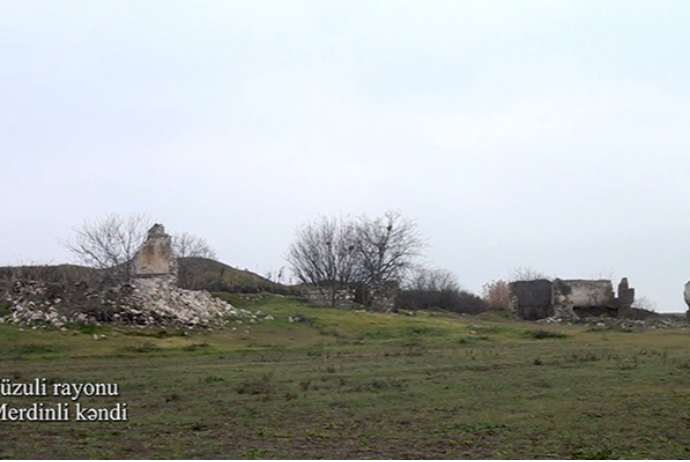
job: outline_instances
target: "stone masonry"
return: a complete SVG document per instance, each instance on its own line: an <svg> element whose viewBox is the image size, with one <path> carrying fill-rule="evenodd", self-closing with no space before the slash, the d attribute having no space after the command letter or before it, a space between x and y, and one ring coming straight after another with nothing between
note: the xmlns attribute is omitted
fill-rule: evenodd
<svg viewBox="0 0 690 462"><path fill-rule="evenodd" d="M135 255L133 263L135 287L144 292L154 289L161 290L169 290L177 285L177 260L172 249L172 237L165 233L164 225L156 224L148 232L148 237L142 246Z"/></svg>
<svg viewBox="0 0 690 462"><path fill-rule="evenodd" d="M578 279L568 280L556 279L552 281L545 280L523 281L517 281L510 284L512 308L521 319L535 320L553 317L557 318L574 320L582 317L603 315L611 317L626 318L633 315L631 307L634 301L634 289L629 287L628 278L623 278L618 286L618 296L614 293L611 281L607 280L586 280Z"/></svg>

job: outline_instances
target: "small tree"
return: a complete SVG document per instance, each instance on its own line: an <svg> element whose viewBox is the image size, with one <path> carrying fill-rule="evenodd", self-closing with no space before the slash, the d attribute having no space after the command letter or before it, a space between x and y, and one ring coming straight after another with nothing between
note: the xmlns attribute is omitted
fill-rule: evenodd
<svg viewBox="0 0 690 462"><path fill-rule="evenodd" d="M112 214L103 218L99 218L92 222L86 221L80 226L71 229L75 233L67 240L60 243L74 256L77 262L86 266L103 270L107 283L119 283L131 280L133 273L133 264L132 260L136 252L143 243L152 221L146 214L134 214L124 217L117 214Z"/></svg>

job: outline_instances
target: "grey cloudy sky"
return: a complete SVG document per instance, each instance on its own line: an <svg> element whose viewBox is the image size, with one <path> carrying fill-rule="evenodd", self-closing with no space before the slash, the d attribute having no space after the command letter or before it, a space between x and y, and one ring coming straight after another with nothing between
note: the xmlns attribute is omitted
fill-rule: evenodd
<svg viewBox="0 0 690 462"><path fill-rule="evenodd" d="M659 311L683 311L682 286L690 277L690 215L684 205L690 196L690 2L680 1L224 1L58 1L0 0L0 142L3 225L0 229L0 264L59 263L70 259L57 240L69 236L69 227L109 213L147 213L171 232L186 231L206 238L226 264L259 272L279 269L297 226L322 214L380 215L389 209L400 209L428 239L430 263L454 271L465 288L478 292L486 281L508 277L512 269L528 266L561 278L628 277L639 295L655 301Z"/></svg>

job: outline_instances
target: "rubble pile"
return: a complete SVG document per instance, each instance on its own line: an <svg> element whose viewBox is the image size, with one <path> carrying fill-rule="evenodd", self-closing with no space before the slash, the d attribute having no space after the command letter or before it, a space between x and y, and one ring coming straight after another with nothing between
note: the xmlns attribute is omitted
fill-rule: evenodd
<svg viewBox="0 0 690 462"><path fill-rule="evenodd" d="M614 329L627 330L662 329L690 329L690 325L682 316L664 315L649 316L647 319L618 319L605 316L595 317L586 317L578 319L571 319L554 316L536 321L537 323L550 324L584 325L592 328L595 330L599 329L604 330Z"/></svg>
<svg viewBox="0 0 690 462"><path fill-rule="evenodd" d="M172 326L191 329L198 328L223 327L229 324L255 323L273 318L260 312L255 313L234 307L204 291L183 290L176 287L168 288L141 290L130 284L99 290L90 289L84 283L68 284L17 281L12 289L6 292L5 300L9 306L9 313L0 317L0 322L25 326L49 326L61 328L68 324L97 325L108 323L137 326Z"/></svg>
<svg viewBox="0 0 690 462"><path fill-rule="evenodd" d="M114 323L137 326L172 326L191 329L198 328L225 327L229 323L241 324L246 323L252 324L273 317L236 308L204 291L193 291L177 288L177 260L172 248L172 237L165 233L164 225L156 224L149 230L146 240L135 254L131 262L133 273L132 281L114 287L94 289L85 281L73 283L63 282L16 281L5 296L9 311L0 317L0 322L31 326L51 326L63 329L66 324L97 325L104 323Z"/></svg>

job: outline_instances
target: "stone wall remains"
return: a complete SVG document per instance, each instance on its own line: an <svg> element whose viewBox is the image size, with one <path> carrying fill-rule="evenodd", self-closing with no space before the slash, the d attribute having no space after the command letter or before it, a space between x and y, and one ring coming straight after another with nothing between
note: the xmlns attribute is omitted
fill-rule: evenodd
<svg viewBox="0 0 690 462"><path fill-rule="evenodd" d="M521 319L530 320L536 320L546 318L553 315L552 295L552 284L550 280L540 279L542 280L524 281L516 281L509 284L511 295L511 305L513 310Z"/></svg>
<svg viewBox="0 0 690 462"><path fill-rule="evenodd" d="M147 239L136 253L133 260L134 278L133 282L136 288L144 292L156 290L161 291L169 290L177 286L177 260L172 248L172 237L165 233L164 225L156 224L148 232Z"/></svg>
<svg viewBox="0 0 690 462"><path fill-rule="evenodd" d="M608 280L588 280L576 279L568 280L556 279L552 282L547 280L517 281L510 284L511 298L511 305L513 309L520 318L528 320L535 320L553 317L564 319L577 319L582 317L593 316L629 317L634 315L631 306L634 301L634 289L629 287L627 278L623 278L618 287L618 297L614 294L612 282Z"/></svg>

